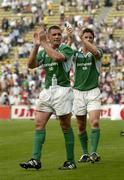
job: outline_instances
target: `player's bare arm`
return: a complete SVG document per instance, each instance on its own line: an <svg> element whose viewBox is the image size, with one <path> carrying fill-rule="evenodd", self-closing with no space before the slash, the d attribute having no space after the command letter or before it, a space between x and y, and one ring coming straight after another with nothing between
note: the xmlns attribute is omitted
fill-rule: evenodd
<svg viewBox="0 0 124 180"><path fill-rule="evenodd" d="M62 54L53 49L47 42L43 42L41 43L43 48L44 48L46 52L49 56L50 57L55 61L56 61L60 62L65 60L65 56Z"/></svg>
<svg viewBox="0 0 124 180"><path fill-rule="evenodd" d="M40 36L40 34L41 30L37 30L39 31L35 32L33 36L34 46L29 56L28 64L27 62L28 67L32 69L37 67L36 58L37 53L41 43Z"/></svg>

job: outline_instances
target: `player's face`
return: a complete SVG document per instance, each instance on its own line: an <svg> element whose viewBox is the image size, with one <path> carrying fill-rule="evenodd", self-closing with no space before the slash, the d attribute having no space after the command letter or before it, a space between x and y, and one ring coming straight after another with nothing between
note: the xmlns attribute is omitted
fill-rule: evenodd
<svg viewBox="0 0 124 180"><path fill-rule="evenodd" d="M52 29L50 32L48 37L52 46L54 47L58 47L60 45L62 37L61 30L57 29Z"/></svg>
<svg viewBox="0 0 124 180"><path fill-rule="evenodd" d="M93 43L94 38L92 34L89 32L85 32L82 36L83 39L85 39L91 43Z"/></svg>

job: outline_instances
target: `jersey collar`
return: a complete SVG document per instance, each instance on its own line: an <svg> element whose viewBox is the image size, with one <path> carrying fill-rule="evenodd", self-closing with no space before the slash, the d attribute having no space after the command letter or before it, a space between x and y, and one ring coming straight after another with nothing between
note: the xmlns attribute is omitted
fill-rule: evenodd
<svg viewBox="0 0 124 180"><path fill-rule="evenodd" d="M83 50L80 46L79 51L79 52L83 53L84 56L86 57L91 54L91 52L87 52L86 55L83 51Z"/></svg>

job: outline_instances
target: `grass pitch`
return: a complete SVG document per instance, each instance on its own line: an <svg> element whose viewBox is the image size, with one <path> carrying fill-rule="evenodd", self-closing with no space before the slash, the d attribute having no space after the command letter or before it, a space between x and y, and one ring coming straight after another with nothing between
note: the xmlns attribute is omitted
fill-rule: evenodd
<svg viewBox="0 0 124 180"><path fill-rule="evenodd" d="M118 180L124 180L124 136L120 136L120 131L124 129L124 121L119 121L101 120L101 137L98 152L101 156L102 160L98 163L93 164L89 163L77 163L77 169L73 170L68 170L64 171L58 170L58 167L64 163L65 159L65 154L64 139L59 124L58 120L49 120L47 127L46 141L44 145L42 156L42 164L43 166L41 170L27 170L20 168L19 163L31 158L33 141L34 133L34 122L25 120L12 120L6 122L0 121L0 180L59 180ZM79 159L82 153L77 134L77 130L76 121L73 119L72 124L74 129L75 137L75 157L76 161Z"/></svg>

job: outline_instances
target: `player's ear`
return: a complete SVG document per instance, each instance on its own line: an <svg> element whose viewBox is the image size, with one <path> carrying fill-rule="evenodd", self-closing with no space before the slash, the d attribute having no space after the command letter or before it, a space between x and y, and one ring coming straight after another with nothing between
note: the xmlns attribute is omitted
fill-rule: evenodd
<svg viewBox="0 0 124 180"><path fill-rule="evenodd" d="M50 41L48 33L46 36L46 40L49 44Z"/></svg>
<svg viewBox="0 0 124 180"><path fill-rule="evenodd" d="M48 33L46 33L47 40L51 39L50 38L50 34Z"/></svg>
<svg viewBox="0 0 124 180"><path fill-rule="evenodd" d="M82 39L83 34L81 30L79 33L80 40L81 39Z"/></svg>
<svg viewBox="0 0 124 180"><path fill-rule="evenodd" d="M34 32L33 37L33 38L37 38L37 36L38 36L36 32Z"/></svg>

